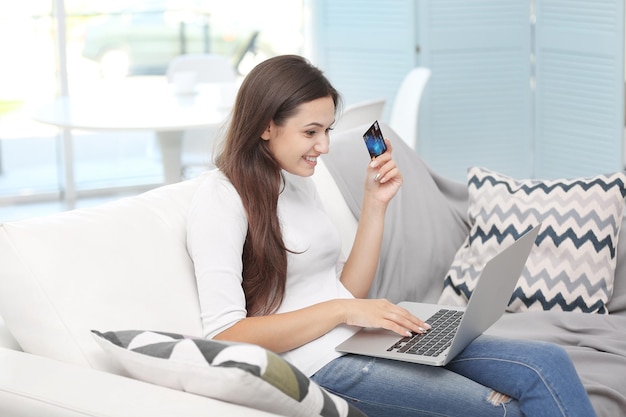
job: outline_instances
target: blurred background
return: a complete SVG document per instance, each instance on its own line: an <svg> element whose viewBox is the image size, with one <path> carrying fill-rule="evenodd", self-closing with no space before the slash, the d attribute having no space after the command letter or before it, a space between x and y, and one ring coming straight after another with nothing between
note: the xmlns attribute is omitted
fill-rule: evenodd
<svg viewBox="0 0 626 417"><path fill-rule="evenodd" d="M261 61L275 55L289 53L304 55L321 68L343 95L346 107L374 99L386 103L380 119L387 122L406 75L416 67L425 67L431 73L411 121L418 133L410 139L416 152L436 173L463 182L467 167L478 164L517 178L547 178L585 176L624 169L624 118L625 0L445 0L124 0L27 0L18 2L0 1L0 222L72 208L67 197L75 192L77 208L137 193L164 184L162 150L154 131L87 131L63 129L32 120L35 111L59 96L90 96L95 92L129 91L148 96L166 81L166 69L177 55L213 53L227 57L239 80ZM73 161L73 189L68 188L67 159Z"/></svg>
<svg viewBox="0 0 626 417"><path fill-rule="evenodd" d="M303 5L301 1L283 0L253 1L171 0L67 0L63 2L48 0L28 0L21 2L0 1L0 173L0 209L4 208L0 221L57 210L63 206L63 142L58 128L33 121L32 115L37 108L63 93L64 83L70 96L83 92L123 85L127 88L150 91L151 85L162 82L169 62L178 55L209 52L227 56L239 75L243 76L260 61L278 54L303 52ZM159 150L152 132L92 132L72 130L75 182L78 195L86 198L139 192L161 184L163 180ZM62 80L64 71L68 78Z"/></svg>

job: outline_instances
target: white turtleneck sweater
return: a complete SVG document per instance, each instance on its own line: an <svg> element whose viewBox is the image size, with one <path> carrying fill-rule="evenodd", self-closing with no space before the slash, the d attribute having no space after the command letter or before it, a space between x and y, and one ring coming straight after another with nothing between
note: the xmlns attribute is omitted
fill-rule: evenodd
<svg viewBox="0 0 626 417"><path fill-rule="evenodd" d="M242 253L248 225L246 214L239 195L228 179L218 170L213 170L199 187L193 199L188 217L187 234L188 251L193 260L198 288L202 322L205 337L211 338L246 317L246 306L242 283ZM339 280L344 260L342 256L339 235L323 208L312 179L293 175L283 171L285 186L279 197L278 212L285 245L295 253L288 252L286 292L278 313L296 310L327 300L339 298L354 298ZM352 326L340 325L325 335L305 345L282 354L285 359L309 376L341 354L335 351L334 347L358 330Z"/></svg>

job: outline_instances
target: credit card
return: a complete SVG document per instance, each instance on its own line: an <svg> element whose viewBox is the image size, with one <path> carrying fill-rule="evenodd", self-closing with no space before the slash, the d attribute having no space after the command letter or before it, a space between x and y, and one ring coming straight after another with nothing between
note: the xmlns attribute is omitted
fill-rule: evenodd
<svg viewBox="0 0 626 417"><path fill-rule="evenodd" d="M363 137L369 153L372 160L378 156L386 152L387 148L381 131L379 126L378 121L375 121L369 129L364 133Z"/></svg>

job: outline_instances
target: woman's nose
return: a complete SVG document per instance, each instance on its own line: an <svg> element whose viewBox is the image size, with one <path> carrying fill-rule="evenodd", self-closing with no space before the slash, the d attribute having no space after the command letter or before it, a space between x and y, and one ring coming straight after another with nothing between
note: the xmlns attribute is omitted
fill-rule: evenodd
<svg viewBox="0 0 626 417"><path fill-rule="evenodd" d="M315 146L315 150L320 153L324 154L328 153L329 149L329 138L328 134L326 134L318 140Z"/></svg>

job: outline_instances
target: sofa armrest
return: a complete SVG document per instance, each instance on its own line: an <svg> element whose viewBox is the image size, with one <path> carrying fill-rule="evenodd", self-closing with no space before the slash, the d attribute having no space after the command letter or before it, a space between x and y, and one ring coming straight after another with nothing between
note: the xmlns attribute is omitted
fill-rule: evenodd
<svg viewBox="0 0 626 417"><path fill-rule="evenodd" d="M52 417L116 416L123 417L194 416L227 415L267 417L272 414L208 398L170 389L101 371L62 362L47 358L0 347L0 415L18 417L34 415Z"/></svg>

